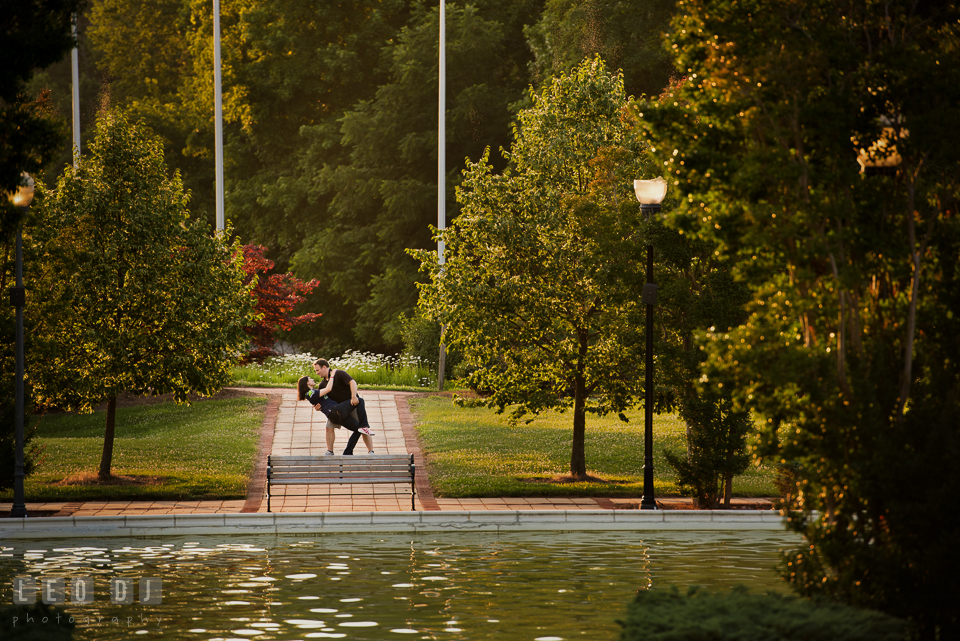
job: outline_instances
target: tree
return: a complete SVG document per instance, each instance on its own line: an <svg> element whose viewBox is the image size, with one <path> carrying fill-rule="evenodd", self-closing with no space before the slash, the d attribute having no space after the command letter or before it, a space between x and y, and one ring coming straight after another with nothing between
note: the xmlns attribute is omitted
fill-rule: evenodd
<svg viewBox="0 0 960 641"><path fill-rule="evenodd" d="M553 76L567 72L581 63L583 59L600 55L612 69L620 69L624 76L625 91L629 95L659 95L674 72L672 56L662 47L662 33L667 29L676 4L674 0L547 0L539 21L525 29L526 39L535 57L531 65L534 83L538 86Z"/></svg>
<svg viewBox="0 0 960 641"><path fill-rule="evenodd" d="M72 47L71 14L79 10L84 2L75 0L15 0L3 2L0 8L0 51L4 51L4 63L0 69L0 243L3 257L0 269L0 290L5 292L15 278L15 232L22 223L23 211L11 205L6 196L20 186L22 171L35 176L53 156L63 137L62 129L50 116L49 94L42 93L34 99L28 98L27 81L33 73L56 62ZM16 409L15 311L13 306L4 304L0 313L0 441L0 489L12 487L15 455ZM28 429L25 434L24 473L30 474L36 449L29 443L35 431ZM25 381L25 410L28 414L32 405L30 385ZM24 320L26 330L34 320L28 316Z"/></svg>
<svg viewBox="0 0 960 641"><path fill-rule="evenodd" d="M276 331L289 330L295 326L310 322L318 318L320 314L309 313L296 316L292 316L293 309L305 300L305 296L316 287L319 281L313 280L305 283L289 273L279 274L267 274L274 266L274 262L265 257L266 247L253 245L244 245L243 250L244 260L243 269L245 274L244 285L253 287L251 293L256 300L256 322L244 328L252 342L252 347L245 356L244 361L259 360L275 354Z"/></svg>
<svg viewBox="0 0 960 641"><path fill-rule="evenodd" d="M99 472L101 478L110 477L117 395L125 391L140 395L172 393L178 402L186 402L188 394L212 395L230 381L230 369L248 340L244 328L251 321L252 301L242 268L242 251L239 244L228 245L225 234L213 234L206 224L190 217L179 175L168 179L159 139L149 136L142 126L131 124L121 110L102 112L94 141L76 169L68 169L52 191L41 184L29 230L32 244L43 260L33 261L31 303L40 321L35 329L31 380L39 402L63 409L90 412L96 404L107 401L104 447Z"/></svg>
<svg viewBox="0 0 960 641"><path fill-rule="evenodd" d="M440 234L446 245L446 262L441 268L433 251L414 252L430 275L431 283L421 287L420 305L425 313L445 326L448 345L461 349L466 360L479 367L468 377L472 386L492 391L485 403L502 411L513 405L513 418L554 408L574 410L570 474L582 479L587 473L584 443L587 413L623 412L637 392L641 315L637 292L642 281L643 245L637 237L639 208L632 191L632 180L643 173L640 149L633 146L621 76L608 73L599 57L550 82L532 98L534 107L521 111L507 170L496 175L486 156L468 165L458 199L464 209L454 225Z"/></svg>
<svg viewBox="0 0 960 641"><path fill-rule="evenodd" d="M665 452L666 460L676 471L678 488L681 494L693 496L695 508L716 509L722 506L719 499L723 498L723 507L729 508L732 491L733 477L744 472L750 464L750 458L746 451L746 438L752 426L749 414L734 405L729 395L718 394L715 390L687 394L679 404L680 414L687 426L687 449L684 456L669 451Z"/></svg>
<svg viewBox="0 0 960 641"><path fill-rule="evenodd" d="M313 199L328 198L324 225L312 229L292 262L297 274L326 274L333 294L351 309L352 339L384 349L400 346L404 326L400 315L412 311L417 302L417 267L404 250L433 246L428 225L437 220L437 111L439 10L436 3L415 3L409 22L383 49L381 56L386 76L372 97L359 101L343 115L339 141L347 154L339 163L326 165L311 189ZM480 158L485 145L508 145L511 104L521 98L528 83L525 68L530 55L522 40L522 27L535 19L536 1L483 0L470 5L447 2L447 218L452 221L458 214L453 195L465 157ZM319 136L304 158L304 167L319 167L314 155L330 142ZM315 127L304 132L319 133Z"/></svg>
<svg viewBox="0 0 960 641"><path fill-rule="evenodd" d="M737 264L735 274L753 290L745 323L704 333L702 346L708 357L705 379L732 392L737 403L764 421L758 454L775 463L791 463L798 471L797 502L789 507L789 527L805 536L805 545L785 558L784 575L803 595L823 595L913 619L920 638L951 638L959 633L956 607L951 595L960 591L960 556L956 549L960 520L949 506L960 489L960 430L960 300L958 296L960 163L954 131L941 125L958 117L960 88L942 71L960 65L956 6L907 2L857 3L834 0L763 3L683 1L668 38L679 54L679 69L686 77L663 103L642 105L650 140L685 195L678 227L714 243ZM876 163L888 163L885 174L872 169Z"/></svg>
<svg viewBox="0 0 960 641"><path fill-rule="evenodd" d="M71 16L83 6L85 0L16 0L5 2L0 13L0 48L4 53L5 62L0 73L0 190L4 194L15 191L19 185L21 172L37 173L55 152L62 135L56 123L46 117L38 105L24 96L26 82L33 73L60 60L74 44L71 29ZM21 212L4 198L0 202L0 238L7 240L21 221Z"/></svg>
<svg viewBox="0 0 960 641"><path fill-rule="evenodd" d="M92 0L85 16L89 23L81 35L81 41L89 51L99 90L111 103L126 109L133 119L141 121L163 140L165 157L169 166L179 169L186 189L191 193L191 209L194 215L215 223L215 178L212 79L199 88L195 76L212 77L212 44L206 48L210 51L197 61L194 49L196 39L213 40L210 20L201 20L197 14L210 11L210 7L184 0ZM236 110L236 100L230 90L232 75L228 69L224 72L225 90L224 112L227 123ZM222 2L224 36L230 36L233 24L233 2ZM228 68L233 48L227 44L224 54Z"/></svg>

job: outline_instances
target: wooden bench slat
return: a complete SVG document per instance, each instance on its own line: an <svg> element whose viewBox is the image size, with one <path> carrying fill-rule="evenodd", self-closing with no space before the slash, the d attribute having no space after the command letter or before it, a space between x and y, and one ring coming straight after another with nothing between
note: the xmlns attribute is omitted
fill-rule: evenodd
<svg viewBox="0 0 960 641"><path fill-rule="evenodd" d="M321 463L330 462L373 461L384 461L388 462L403 461L410 461L410 455L352 455L342 456L334 455L324 456L302 455L268 455L269 462L280 463L285 463L295 461L301 461Z"/></svg>
<svg viewBox="0 0 960 641"><path fill-rule="evenodd" d="M377 478L392 478L409 480L410 476L409 470L402 473L395 473L379 472L355 474L346 474L326 472L310 472L293 474L279 473L275 472L269 476L270 479L293 479L324 478L356 479Z"/></svg>
<svg viewBox="0 0 960 641"><path fill-rule="evenodd" d="M383 479L371 478L369 479L290 479L286 480L280 479L274 480L273 485L295 485L336 484L340 485L361 484L392 484L396 485L409 483L408 479Z"/></svg>
<svg viewBox="0 0 960 641"><path fill-rule="evenodd" d="M291 475L314 473L354 474L389 473L410 474L410 466L405 466L401 468L370 467L358 468L353 469L349 468L329 467L298 467L294 468L276 467L269 468L269 470L275 473L281 473Z"/></svg>
<svg viewBox="0 0 960 641"><path fill-rule="evenodd" d="M268 470L274 476L282 474L288 476L296 476L322 474L329 475L352 476L364 476L384 474L410 476L410 468L405 468L401 470L395 469L342 470L334 469L326 469L310 468L294 470L279 468L272 468Z"/></svg>

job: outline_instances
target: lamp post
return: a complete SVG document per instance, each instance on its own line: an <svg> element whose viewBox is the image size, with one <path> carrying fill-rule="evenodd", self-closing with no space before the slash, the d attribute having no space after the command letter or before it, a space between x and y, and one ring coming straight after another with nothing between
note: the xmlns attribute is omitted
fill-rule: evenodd
<svg viewBox="0 0 960 641"><path fill-rule="evenodd" d="M653 433L652 429L653 413L653 308L656 303L657 287L653 280L653 247L648 239L647 248L646 280L642 294L642 301L646 308L646 340L645 363L644 404L645 413L643 497L639 509L657 509L654 494L653 469ZM650 180L634 180L635 195L641 204L641 211L649 221L651 215L660 211L660 205L667 191L667 183L662 177Z"/></svg>
<svg viewBox="0 0 960 641"><path fill-rule="evenodd" d="M14 493L10 517L26 517L27 513L25 504L23 483L24 475L24 339L23 310L25 303L25 291L22 280L22 221L18 226L16 242L16 286L10 289L10 302L16 309L16 381L15 404L15 450ZM25 216L34 196L34 180L26 173L21 174L21 184L16 193L9 194L9 199L13 205L22 208Z"/></svg>

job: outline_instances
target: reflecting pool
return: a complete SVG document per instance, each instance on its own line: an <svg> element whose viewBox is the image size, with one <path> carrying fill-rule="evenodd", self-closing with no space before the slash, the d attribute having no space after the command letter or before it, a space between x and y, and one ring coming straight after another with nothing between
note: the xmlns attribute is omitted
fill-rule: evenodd
<svg viewBox="0 0 960 641"><path fill-rule="evenodd" d="M788 533L764 531L643 532L360 534L324 535L309 539L271 536L9 542L0 548L0 597L4 604L30 596L29 587L36 584L38 597L48 585L77 625L74 639L124 639L161 636L170 639L445 639L453 641L472 639L551 641L574 639L616 639L620 629L616 621L639 588L695 585L724 588L743 583L753 591L786 590L774 571L780 549L793 547L799 539ZM20 625L58 625L34 621ZM111 597L132 603L111 603ZM14 585L28 590L15 593Z"/></svg>

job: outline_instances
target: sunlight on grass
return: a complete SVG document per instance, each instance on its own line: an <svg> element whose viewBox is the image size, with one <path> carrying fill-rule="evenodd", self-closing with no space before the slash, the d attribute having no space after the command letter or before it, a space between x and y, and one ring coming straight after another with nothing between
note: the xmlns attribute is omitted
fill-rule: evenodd
<svg viewBox="0 0 960 641"><path fill-rule="evenodd" d="M537 496L642 496L644 420L642 411L627 412L628 424L613 416L602 417L588 415L585 442L587 473L604 482L546 483L554 477L569 475L572 438L572 414L554 412L542 415L528 424L510 425L506 416L486 408L458 408L447 398L431 396L410 399L428 468L430 481L436 495L443 497ZM675 475L664 457L664 450L682 451L685 447L685 425L675 416L654 416L654 452L655 492L657 496L676 495ZM776 496L772 470L752 469L734 480L734 494L738 496Z"/></svg>
<svg viewBox="0 0 960 641"><path fill-rule="evenodd" d="M178 499L245 498L247 482L256 457L266 400L261 397L198 401L189 407L168 403L118 409L112 465L113 475L133 477L144 484L103 486L87 485L56 485L66 477L96 476L103 448L105 413L46 415L40 421L36 441L44 450L33 473L25 479L25 494L28 501L49 501L111 499ZM12 489L0 494L0 500L12 500Z"/></svg>

